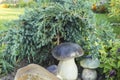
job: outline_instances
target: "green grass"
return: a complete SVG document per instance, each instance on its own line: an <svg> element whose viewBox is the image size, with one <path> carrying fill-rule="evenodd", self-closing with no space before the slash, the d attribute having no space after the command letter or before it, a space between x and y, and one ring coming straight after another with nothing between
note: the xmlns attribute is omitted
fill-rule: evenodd
<svg viewBox="0 0 120 80"><path fill-rule="evenodd" d="M113 24L116 24L112 26L114 30L114 33L116 33L116 38L120 39L120 17L117 17L115 16L107 19Z"/></svg>
<svg viewBox="0 0 120 80"><path fill-rule="evenodd" d="M7 30L9 28L6 26L4 26L4 24L12 20L18 19L19 18L19 14L20 16L24 11L24 9L22 8L0 8L0 30Z"/></svg>
<svg viewBox="0 0 120 80"><path fill-rule="evenodd" d="M105 21L107 21L111 23L111 25L114 24L116 24L112 26L113 30L113 31L116 35L116 38L120 39L120 18L118 17L119 18L115 17L115 16L110 18L107 14L99 14L95 16L98 18L96 22L100 23L99 22L100 19L101 21L101 19Z"/></svg>
<svg viewBox="0 0 120 80"><path fill-rule="evenodd" d="M116 34L116 36L119 40L120 38L120 26L113 26L114 31Z"/></svg>

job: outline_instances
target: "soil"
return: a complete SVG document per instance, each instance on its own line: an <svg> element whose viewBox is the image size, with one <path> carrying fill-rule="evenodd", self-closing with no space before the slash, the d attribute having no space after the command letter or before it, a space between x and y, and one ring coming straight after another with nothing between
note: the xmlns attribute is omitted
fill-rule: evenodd
<svg viewBox="0 0 120 80"><path fill-rule="evenodd" d="M5 76L1 78L0 79L1 80L14 80L15 72L12 72L12 73Z"/></svg>
<svg viewBox="0 0 120 80"><path fill-rule="evenodd" d="M28 65L28 64L27 60L24 60L20 62L19 66L16 67L14 71L10 73L5 76L1 77L0 80L14 80L15 75L18 69L27 65Z"/></svg>

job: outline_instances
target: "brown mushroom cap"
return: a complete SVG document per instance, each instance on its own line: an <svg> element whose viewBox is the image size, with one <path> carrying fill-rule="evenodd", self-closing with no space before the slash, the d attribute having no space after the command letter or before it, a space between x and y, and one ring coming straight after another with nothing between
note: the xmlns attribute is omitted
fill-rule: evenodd
<svg viewBox="0 0 120 80"><path fill-rule="evenodd" d="M52 55L58 60L62 60L72 58L79 57L83 55L84 53L82 49L79 45L74 43L70 43L66 42L67 43L63 43L55 47L52 51Z"/></svg>

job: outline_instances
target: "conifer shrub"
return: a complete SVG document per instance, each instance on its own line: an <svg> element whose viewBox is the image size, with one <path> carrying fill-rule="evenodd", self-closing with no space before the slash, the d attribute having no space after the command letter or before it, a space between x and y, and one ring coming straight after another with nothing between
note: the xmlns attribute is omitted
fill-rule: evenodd
<svg viewBox="0 0 120 80"><path fill-rule="evenodd" d="M64 4L53 2L47 2L47 3L43 1L40 5L32 8L26 9L24 14L20 16L18 20L12 22L12 23L6 25L11 27L12 28L7 31L1 32L0 37L0 46L4 45L5 46L3 50L1 51L2 55L2 72L6 73L12 70L19 62L23 60L27 60L30 63L36 63L41 65L45 67L50 65L53 64L57 64L57 61L53 58L51 54L51 50L57 45L64 42L71 42L78 43L84 49L85 55L90 55L94 57L98 57L99 55L99 49L101 45L98 44L102 42L104 44L108 43L106 41L111 39L114 36L110 27L106 26L106 23L101 25L100 23L95 25L93 14L89 14L88 7L86 9L86 3L80 0L81 1L77 0L79 1L77 3L72 1L71 3L69 2L65 2ZM79 62L79 58L75 61ZM107 31L104 29L108 29Z"/></svg>

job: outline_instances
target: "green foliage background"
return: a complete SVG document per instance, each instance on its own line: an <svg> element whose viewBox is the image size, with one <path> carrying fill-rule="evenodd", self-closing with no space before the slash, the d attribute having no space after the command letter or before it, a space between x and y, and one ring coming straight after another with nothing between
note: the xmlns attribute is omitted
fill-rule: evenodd
<svg viewBox="0 0 120 80"><path fill-rule="evenodd" d="M90 9L91 4L90 1L84 0L85 1L78 0L78 2L75 2L71 0L59 2L60 3L55 2L51 2L48 0L41 0L40 4L28 9L26 9L24 15L20 16L19 19L8 24L6 25L11 27L12 28L7 31L1 32L0 35L0 43L1 47L5 45L4 50L0 51L2 55L2 63L1 61L2 67L2 73L6 73L12 70L20 61L24 59L28 61L30 63L35 63L39 64L43 66L48 66L52 64L57 64L57 61L53 58L51 54L51 50L57 45L64 42L72 42L77 43L82 46L85 52L85 55L89 55L93 57L94 58L99 57L99 50L102 46L103 45L109 45L108 41L110 40L114 40L115 36L112 32L112 31L111 27L107 21L102 21L97 15L93 13ZM77 61L78 62L80 58L78 58Z"/></svg>
<svg viewBox="0 0 120 80"><path fill-rule="evenodd" d="M110 0L110 4L109 9L110 11L108 19L111 23L114 30L114 32L118 35L116 35L119 40L120 38L120 0Z"/></svg>
<svg viewBox="0 0 120 80"><path fill-rule="evenodd" d="M119 80L120 76L119 77L120 71L120 53L119 48L120 50L120 43L119 45L120 41L120 40L117 40L113 42L111 41L109 41L110 45L109 46L103 45L101 50L100 51L100 59L101 63L100 68L102 68L102 72L103 70L102 74L105 74L106 78L105 80Z"/></svg>

